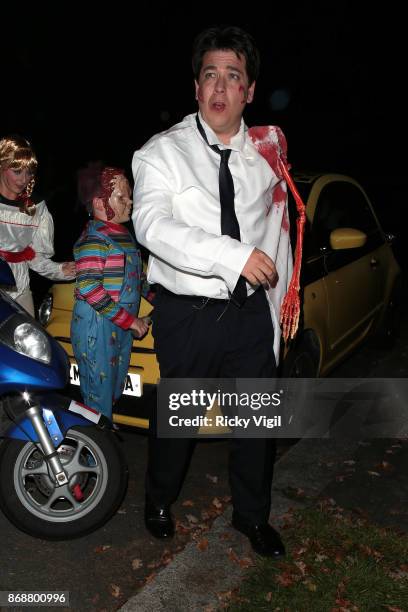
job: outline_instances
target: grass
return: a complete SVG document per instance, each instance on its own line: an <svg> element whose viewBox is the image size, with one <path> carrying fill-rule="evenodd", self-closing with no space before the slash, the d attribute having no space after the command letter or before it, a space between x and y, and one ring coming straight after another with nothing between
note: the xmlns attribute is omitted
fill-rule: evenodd
<svg viewBox="0 0 408 612"><path fill-rule="evenodd" d="M408 539L406 535L371 524L358 513L350 513L335 505L334 500L326 500L315 506L296 511L287 515L287 522L282 532L287 548L286 559L278 562L261 558L225 608L230 612L258 611L295 612L358 612L379 611L400 612L408 610Z"/></svg>

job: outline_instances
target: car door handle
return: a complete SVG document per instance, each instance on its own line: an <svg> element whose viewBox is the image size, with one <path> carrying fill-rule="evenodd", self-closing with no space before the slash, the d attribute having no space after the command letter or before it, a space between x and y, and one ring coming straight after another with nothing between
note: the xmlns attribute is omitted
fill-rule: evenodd
<svg viewBox="0 0 408 612"><path fill-rule="evenodd" d="M379 263L379 261L377 259L373 258L370 261L370 267L374 269L378 267Z"/></svg>

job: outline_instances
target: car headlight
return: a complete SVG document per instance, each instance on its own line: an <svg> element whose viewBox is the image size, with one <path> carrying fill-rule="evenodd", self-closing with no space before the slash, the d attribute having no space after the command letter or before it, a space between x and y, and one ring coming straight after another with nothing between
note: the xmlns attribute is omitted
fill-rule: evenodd
<svg viewBox="0 0 408 612"><path fill-rule="evenodd" d="M42 301L38 311L38 318L41 324L45 327L48 323L51 315L53 304L53 298L52 294L48 294Z"/></svg>
<svg viewBox="0 0 408 612"><path fill-rule="evenodd" d="M0 331L0 341L16 352L28 357L44 363L49 363L51 358L51 348L49 340L45 332L34 322L28 322L25 316L19 314L15 314L8 318L1 324Z"/></svg>

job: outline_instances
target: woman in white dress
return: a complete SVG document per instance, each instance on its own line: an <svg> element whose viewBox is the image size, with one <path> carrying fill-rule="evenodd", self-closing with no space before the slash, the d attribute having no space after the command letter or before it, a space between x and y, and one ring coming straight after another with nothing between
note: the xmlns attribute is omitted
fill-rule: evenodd
<svg viewBox="0 0 408 612"><path fill-rule="evenodd" d="M0 256L8 262L13 272L16 286L8 293L30 313L34 316L34 306L29 281L29 268L52 280L69 280L75 278L75 265L73 261L60 263L54 262L51 258L54 254L54 232L53 219L47 208L45 201L31 196L33 190L38 162L29 142L20 136L9 136L0 140Z"/></svg>

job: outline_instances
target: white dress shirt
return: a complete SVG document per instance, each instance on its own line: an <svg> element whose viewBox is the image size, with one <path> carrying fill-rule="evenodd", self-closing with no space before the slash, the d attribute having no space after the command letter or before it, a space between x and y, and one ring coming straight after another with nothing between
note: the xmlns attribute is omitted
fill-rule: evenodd
<svg viewBox="0 0 408 612"><path fill-rule="evenodd" d="M280 337L279 317L281 302L286 292L292 270L292 260L288 230L281 232L283 214L287 220L287 202L282 206L272 206L272 191L280 181L263 157L256 150L247 134L247 129L243 121L238 132L227 146L223 145L208 125L199 117L210 143L232 150L229 161L235 192L235 209L240 228L241 242L221 233L219 183L220 155L207 145L198 131L195 112L167 131L154 136L139 150L134 153L132 168L134 177L133 220L137 239L151 251L146 279L151 283L158 283L176 294L204 296L219 299L228 299L228 290L232 292L247 260L255 247L264 251L274 260L279 276L278 285L267 291L275 333L275 355L278 361ZM248 295L255 290L247 283Z"/></svg>

